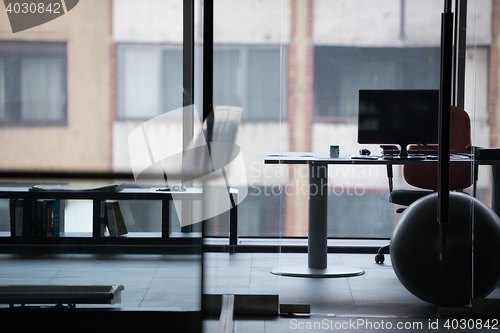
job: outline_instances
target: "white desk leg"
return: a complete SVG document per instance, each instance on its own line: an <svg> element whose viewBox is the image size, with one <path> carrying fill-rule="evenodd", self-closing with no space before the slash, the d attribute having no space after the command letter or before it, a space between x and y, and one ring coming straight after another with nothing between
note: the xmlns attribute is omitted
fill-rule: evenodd
<svg viewBox="0 0 500 333"><path fill-rule="evenodd" d="M327 267L327 242L328 238L327 231L327 210L328 188L328 165L324 163L312 161L309 165L309 204L308 259L308 267L292 266L281 266L273 269L271 273L278 275L293 277L328 278L335 278L356 276L363 275L364 271L358 268L342 266L337 266Z"/></svg>

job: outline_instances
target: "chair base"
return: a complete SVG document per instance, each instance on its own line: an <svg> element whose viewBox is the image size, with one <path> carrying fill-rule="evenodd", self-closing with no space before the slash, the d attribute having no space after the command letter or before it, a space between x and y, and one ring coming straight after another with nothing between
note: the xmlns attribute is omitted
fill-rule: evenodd
<svg viewBox="0 0 500 333"><path fill-rule="evenodd" d="M375 262L378 264L383 264L385 260L385 258L384 254L389 254L390 245L386 245L380 248L379 249L375 257Z"/></svg>

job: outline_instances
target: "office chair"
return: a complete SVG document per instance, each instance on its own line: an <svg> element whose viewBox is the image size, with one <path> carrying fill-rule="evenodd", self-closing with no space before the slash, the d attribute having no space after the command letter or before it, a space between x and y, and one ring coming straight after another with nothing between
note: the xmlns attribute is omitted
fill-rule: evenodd
<svg viewBox="0 0 500 333"><path fill-rule="evenodd" d="M403 165L403 177L407 183L413 186L425 190L402 190L404 189L393 190L392 185L392 165L387 165L387 169L389 181L390 196L389 201L395 204L405 206L409 206L415 201L427 195L437 191L438 183L438 165ZM466 148L471 145L471 136L470 119L467 113L463 110L455 106L451 106L450 125L450 150L454 153L471 153ZM450 190L455 191L460 191L472 185L474 181L472 171L472 165L452 165L450 168ZM380 248L375 258L376 263L384 263L384 253L388 253L389 244ZM437 145L421 146L411 145L408 150L422 150L437 149ZM402 213L405 208L400 208L395 212Z"/></svg>

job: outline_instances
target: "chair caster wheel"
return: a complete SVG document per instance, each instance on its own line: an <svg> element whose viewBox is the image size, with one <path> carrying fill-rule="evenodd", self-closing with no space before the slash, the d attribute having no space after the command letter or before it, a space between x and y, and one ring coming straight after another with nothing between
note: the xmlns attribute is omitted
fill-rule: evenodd
<svg viewBox="0 0 500 333"><path fill-rule="evenodd" d="M375 262L378 264L383 264L385 260L385 258L384 254L377 254L375 257Z"/></svg>

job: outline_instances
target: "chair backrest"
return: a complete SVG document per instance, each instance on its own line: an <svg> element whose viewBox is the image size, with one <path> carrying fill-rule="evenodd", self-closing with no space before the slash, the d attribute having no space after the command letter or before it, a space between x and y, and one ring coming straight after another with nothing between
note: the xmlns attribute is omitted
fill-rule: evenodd
<svg viewBox="0 0 500 333"><path fill-rule="evenodd" d="M465 147L471 145L471 136L470 119L467 113L463 110L455 106L451 106L450 131L450 149L457 153L469 153ZM406 182L416 187L437 191L438 179L438 166L405 165L403 169L403 174ZM450 190L459 190L464 189L472 185L473 181L472 169L472 165L452 166L450 168ZM429 149L421 146L410 146L410 150L421 149Z"/></svg>

